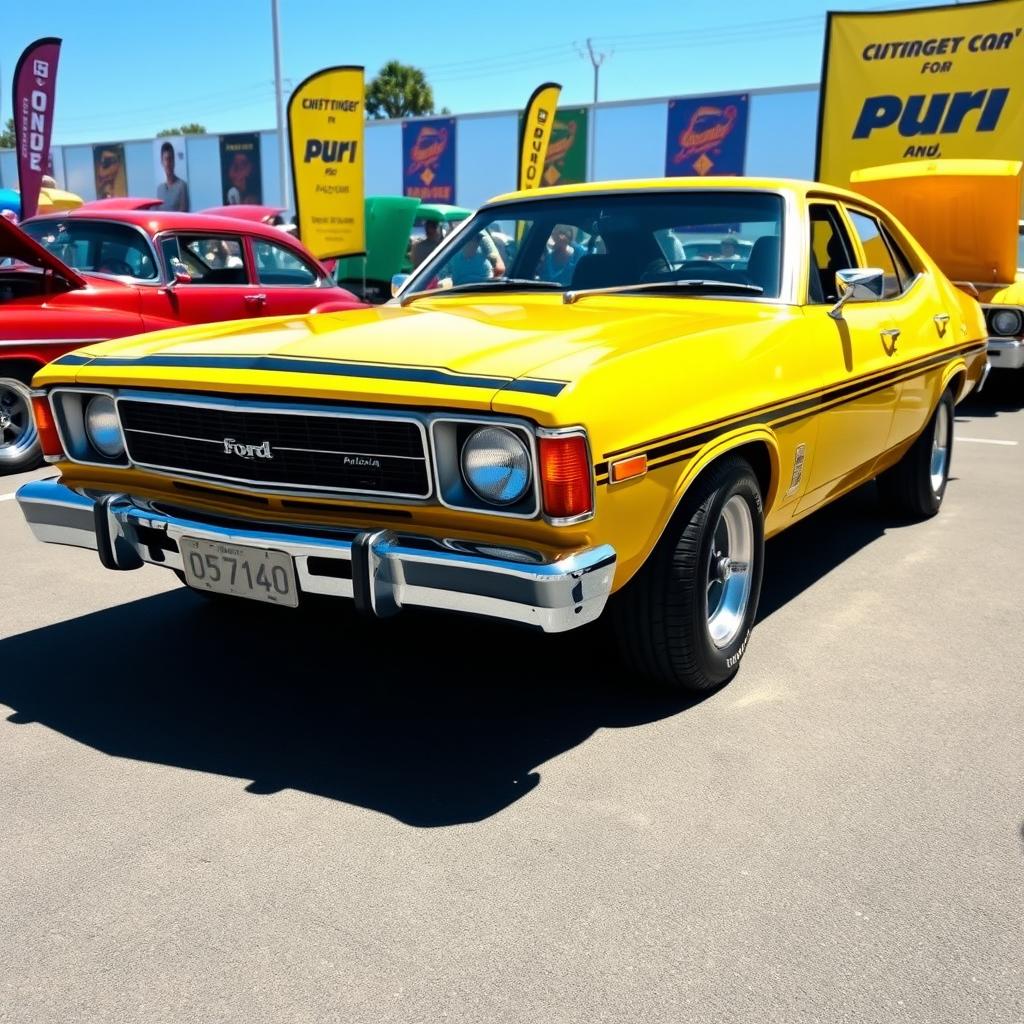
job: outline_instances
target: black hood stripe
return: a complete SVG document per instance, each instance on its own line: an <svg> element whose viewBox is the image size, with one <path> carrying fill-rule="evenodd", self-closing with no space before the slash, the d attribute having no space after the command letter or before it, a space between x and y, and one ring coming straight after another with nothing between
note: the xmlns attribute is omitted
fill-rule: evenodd
<svg viewBox="0 0 1024 1024"><path fill-rule="evenodd" d="M527 378L514 378L464 374L441 368L358 363L338 360L276 356L226 355L181 355L157 354L135 358L111 356L89 357L69 353L55 361L62 365L87 365L101 367L148 367L251 370L304 373L460 387L483 388L491 390L506 390L554 397L560 394L569 382Z"/></svg>

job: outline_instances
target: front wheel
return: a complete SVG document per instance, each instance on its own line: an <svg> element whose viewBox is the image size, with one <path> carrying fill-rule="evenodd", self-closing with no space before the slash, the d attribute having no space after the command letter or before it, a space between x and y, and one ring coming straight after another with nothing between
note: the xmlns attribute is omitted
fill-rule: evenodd
<svg viewBox="0 0 1024 1024"><path fill-rule="evenodd" d="M764 547L763 503L757 479L747 461L732 456L712 466L691 487L661 540L636 576L613 601L612 610L619 647L628 666L642 676L665 688L698 694L724 684L736 674L754 622L762 579Z"/></svg>
<svg viewBox="0 0 1024 1024"><path fill-rule="evenodd" d="M955 409L952 391L947 389L943 394L926 428L900 460L876 479L884 502L896 513L915 519L924 519L935 515L940 509L948 481L953 445L953 428Z"/></svg>
<svg viewBox="0 0 1024 1024"><path fill-rule="evenodd" d="M0 474L22 472L35 468L42 460L41 448L32 413L30 388L20 380L0 376Z"/></svg>

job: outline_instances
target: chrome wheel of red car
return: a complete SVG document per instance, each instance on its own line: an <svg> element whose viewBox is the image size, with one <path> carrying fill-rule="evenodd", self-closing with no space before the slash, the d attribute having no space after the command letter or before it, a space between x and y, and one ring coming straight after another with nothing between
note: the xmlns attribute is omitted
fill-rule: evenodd
<svg viewBox="0 0 1024 1024"><path fill-rule="evenodd" d="M20 381L9 378L0 378L0 472L14 472L31 468L39 461L40 451L37 433L32 415L29 388Z"/></svg>

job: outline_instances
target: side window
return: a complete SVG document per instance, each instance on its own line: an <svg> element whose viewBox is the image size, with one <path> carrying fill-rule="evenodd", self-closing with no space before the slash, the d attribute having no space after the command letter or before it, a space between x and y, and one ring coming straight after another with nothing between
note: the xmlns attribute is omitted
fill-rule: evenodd
<svg viewBox="0 0 1024 1024"><path fill-rule="evenodd" d="M856 267L853 247L835 206L828 204L811 204L810 209L810 243L811 253L808 292L810 302L832 304L838 300L835 283L836 271Z"/></svg>
<svg viewBox="0 0 1024 1024"><path fill-rule="evenodd" d="M891 233L881 224L881 231L893 257L900 280L901 292L905 291L918 272L900 247Z"/></svg>
<svg viewBox="0 0 1024 1024"><path fill-rule="evenodd" d="M873 217L854 210L848 210L851 221L864 249L866 261L866 266L879 268L884 271L884 283L883 298L887 299L897 297L902 291L903 285L892 254L884 236L879 222Z"/></svg>
<svg viewBox="0 0 1024 1024"><path fill-rule="evenodd" d="M253 238L252 241L259 283L269 285L282 285L296 287L317 287L321 285L321 277L316 271L285 246L266 240Z"/></svg>
<svg viewBox="0 0 1024 1024"><path fill-rule="evenodd" d="M191 276L193 285L244 285L249 283L244 264L242 239L238 236L208 236L178 235L177 240L179 257ZM164 242L164 251L166 260L170 241Z"/></svg>

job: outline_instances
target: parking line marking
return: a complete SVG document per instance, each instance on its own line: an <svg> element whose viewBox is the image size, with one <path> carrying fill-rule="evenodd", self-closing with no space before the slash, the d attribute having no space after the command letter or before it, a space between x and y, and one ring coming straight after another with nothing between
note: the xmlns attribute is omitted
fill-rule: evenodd
<svg viewBox="0 0 1024 1024"><path fill-rule="evenodd" d="M0 502L9 500L13 500L17 495L14 493L8 494L0 495Z"/></svg>
<svg viewBox="0 0 1024 1024"><path fill-rule="evenodd" d="M1002 446L1017 446L1020 442L1012 440L988 439L958 436L955 440L958 442L965 442L987 444Z"/></svg>

